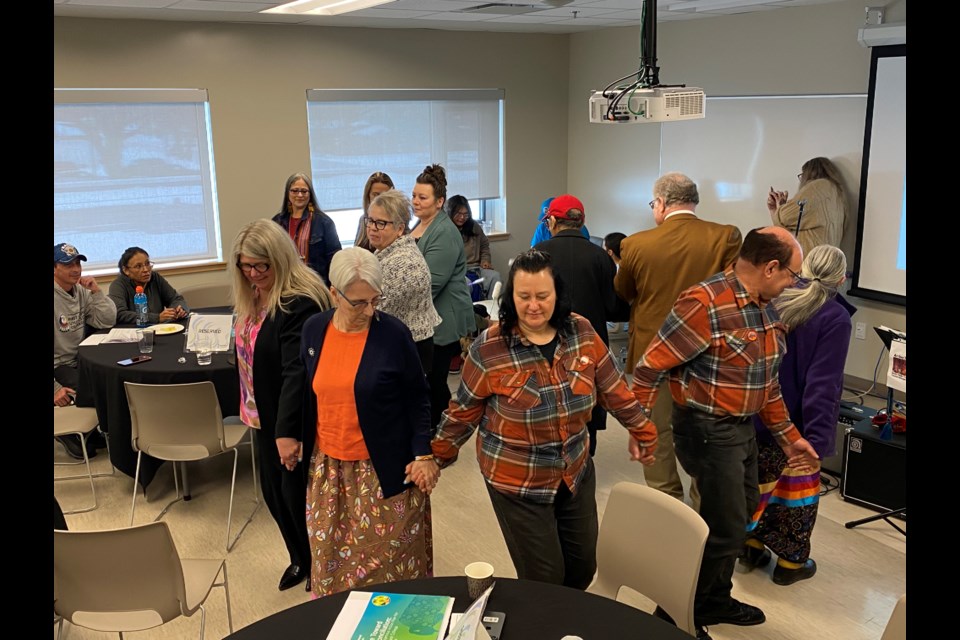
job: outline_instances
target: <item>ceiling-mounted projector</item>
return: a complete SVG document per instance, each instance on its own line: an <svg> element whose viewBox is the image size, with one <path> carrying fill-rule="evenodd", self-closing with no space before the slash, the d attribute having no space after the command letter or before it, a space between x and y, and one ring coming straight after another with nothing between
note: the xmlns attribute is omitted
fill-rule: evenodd
<svg viewBox="0 0 960 640"><path fill-rule="evenodd" d="M625 93L617 90L594 91L589 101L590 123L648 123L700 119L705 117L705 95L702 89L694 87L653 87L633 89Z"/></svg>

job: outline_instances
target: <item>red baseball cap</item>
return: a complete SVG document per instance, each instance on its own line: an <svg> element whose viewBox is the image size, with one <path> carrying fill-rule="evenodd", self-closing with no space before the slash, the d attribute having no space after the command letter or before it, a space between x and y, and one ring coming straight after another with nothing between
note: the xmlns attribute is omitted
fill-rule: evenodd
<svg viewBox="0 0 960 640"><path fill-rule="evenodd" d="M555 197L549 206L547 215L561 219L567 219L580 220L585 219L585 211L583 203L573 195L567 194ZM569 216L568 213L574 209L579 210L583 216Z"/></svg>

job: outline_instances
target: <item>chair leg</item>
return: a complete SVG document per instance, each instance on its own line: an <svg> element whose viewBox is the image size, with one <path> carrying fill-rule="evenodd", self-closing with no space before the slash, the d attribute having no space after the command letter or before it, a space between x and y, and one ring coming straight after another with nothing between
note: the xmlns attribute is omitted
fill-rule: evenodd
<svg viewBox="0 0 960 640"><path fill-rule="evenodd" d="M90 484L93 500L92 506L66 511L64 511L64 515L69 515L88 512L94 510L98 507L98 502L91 468L89 458L86 447L86 438L84 433L77 431L75 435L79 435L81 440L81 446L83 453L83 463L86 465L87 473L62 477L58 478L54 478L55 481L84 478L88 478ZM70 436L75 434L66 434Z"/></svg>
<svg viewBox="0 0 960 640"><path fill-rule="evenodd" d="M232 615L231 602L230 602L226 563L225 559L222 568L223 581L219 585L215 584L214 586L222 586L224 590L226 604L226 608L228 620L228 629L230 634L233 634Z"/></svg>
<svg viewBox="0 0 960 640"><path fill-rule="evenodd" d="M63 634L64 618L61 616L59 616L58 628L57 635L57 640L61 640Z"/></svg>
<svg viewBox="0 0 960 640"><path fill-rule="evenodd" d="M134 520L135 509L137 488L138 486L139 473L142 459L142 451L138 451L137 463L133 485L133 497L131 507L130 522L128 526L133 526Z"/></svg>
<svg viewBox="0 0 960 640"><path fill-rule="evenodd" d="M236 474L238 462L238 449L234 446L234 459L230 498L227 523L226 544L227 552L230 552L237 542L245 529L253 519L261 506L259 496L256 496L256 505L234 538L231 539L231 533L232 513L235 488Z"/></svg>
<svg viewBox="0 0 960 640"><path fill-rule="evenodd" d="M204 640L205 624L205 609L202 604L199 607L201 612L200 635L200 640Z"/></svg>
<svg viewBox="0 0 960 640"><path fill-rule="evenodd" d="M177 471L177 463L172 461L172 466L175 489L175 498L164 507L159 514L155 517L154 522L156 522L160 520L174 504L180 502L184 499L179 486Z"/></svg>

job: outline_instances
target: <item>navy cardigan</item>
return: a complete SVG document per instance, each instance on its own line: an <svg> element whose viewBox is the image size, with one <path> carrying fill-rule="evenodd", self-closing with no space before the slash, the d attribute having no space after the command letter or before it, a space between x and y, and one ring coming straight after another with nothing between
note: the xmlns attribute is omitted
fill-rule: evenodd
<svg viewBox="0 0 960 640"><path fill-rule="evenodd" d="M318 209L313 213L313 218L311 224L307 264L322 277L325 283L329 285L329 269L332 256L342 248L334 221L325 213ZM275 215L272 220L289 232L290 213L283 212Z"/></svg>
<svg viewBox="0 0 960 640"><path fill-rule="evenodd" d="M431 438L429 389L410 330L398 319L388 314L377 311L372 321L359 365L354 385L359 425L385 498L398 494L413 486L404 484L406 466L417 456L431 454ZM316 445L316 396L313 391L313 382L327 330L335 311L331 309L309 319L303 327L300 354L306 373L306 379L303 409L303 441L304 463L308 461ZM309 473L309 464L303 464L304 473Z"/></svg>

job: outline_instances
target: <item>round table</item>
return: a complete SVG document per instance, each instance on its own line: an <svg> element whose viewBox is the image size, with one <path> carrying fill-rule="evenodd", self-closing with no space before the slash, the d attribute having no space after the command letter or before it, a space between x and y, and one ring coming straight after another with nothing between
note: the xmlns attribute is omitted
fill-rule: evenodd
<svg viewBox="0 0 960 640"><path fill-rule="evenodd" d="M503 612L505 616L501 640L559 640L565 635L579 636L585 640L620 638L642 638L646 640L690 640L690 636L669 623L637 609L607 598L566 587L533 581L504 578L498 578L487 604L487 610ZM349 592L343 592L302 604L269 616L228 636L232 640L271 640L275 638L323 640L339 614ZM367 586L359 591L437 595L455 596L453 612L463 612L470 604L465 577L439 577Z"/></svg>
<svg viewBox="0 0 960 640"><path fill-rule="evenodd" d="M136 471L137 455L131 444L131 420L124 387L126 381L147 384L171 384L213 381L217 392L222 414L226 416L237 415L239 410L239 380L233 353L214 353L211 365L201 366L197 364L195 354L184 352L186 330L176 334L155 336L155 343L151 361L125 366L117 365L120 360L140 355L137 343L114 343L80 347L78 356L80 383L77 393L77 405L96 407L101 428L106 432L110 442L110 453L112 465L133 478ZM144 454L140 471L140 483L145 489L163 462ZM177 322L188 327L188 318ZM183 364L177 360L182 357L186 358Z"/></svg>

